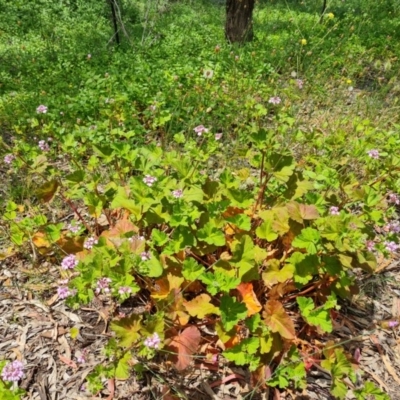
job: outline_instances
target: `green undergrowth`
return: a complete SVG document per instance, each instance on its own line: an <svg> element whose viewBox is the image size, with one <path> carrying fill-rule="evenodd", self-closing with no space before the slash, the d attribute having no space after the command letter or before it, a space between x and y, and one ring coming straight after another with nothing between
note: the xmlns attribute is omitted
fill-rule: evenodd
<svg viewBox="0 0 400 400"><path fill-rule="evenodd" d="M396 114L397 94L396 23L399 11L393 5L364 7L360 2L331 2L320 24L319 7L292 2L259 2L255 15L255 41L240 48L225 44L222 27L224 8L215 3L159 2L156 8L122 2L125 17L120 46L114 45L106 8L97 2L76 2L66 5L43 2L27 20L24 2L11 4L9 20L1 19L0 57L8 62L1 63L2 171L5 183L1 193L2 227L8 242L2 242L2 259L18 253L30 256L38 264L45 260L60 266L56 293L75 310L98 298L112 302L115 311L110 326L114 335L104 350L106 358L86 379L93 394L102 391L104 379L126 379L132 374L141 375L154 359L182 373L203 363L213 366L229 362L250 369L256 391L269 386L301 392L307 388L307 373L317 365L331 375L331 393L342 400L350 390L356 399L389 398L370 382L357 387L358 361L347 353L345 346L329 340L341 311L340 303L357 293L356 275L374 273L378 256L389 257L399 249L397 207L400 202L400 137ZM137 303L144 304L140 312L126 315L120 312L124 305ZM377 18L390 12L393 17L388 24L374 24ZM78 326L70 330L72 341L79 334ZM393 327L399 321L387 321L382 327ZM1 380L0 390L11 393ZM71 213L75 216L65 222L62 217ZM54 15L63 16L55 24Z"/></svg>

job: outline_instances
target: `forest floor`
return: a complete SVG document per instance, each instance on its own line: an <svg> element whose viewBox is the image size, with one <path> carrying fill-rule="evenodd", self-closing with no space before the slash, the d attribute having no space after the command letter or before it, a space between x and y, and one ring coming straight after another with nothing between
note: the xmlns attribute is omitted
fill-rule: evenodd
<svg viewBox="0 0 400 400"><path fill-rule="evenodd" d="M0 359L18 358L26 360L26 374L19 385L27 391L26 400L51 400L116 399L123 400L160 399L171 400L183 398L203 400L208 399L234 400L245 399L333 399L328 390L331 384L329 374L316 363L310 369L307 389L302 393L289 391L281 392L273 388L258 388L252 383L249 371L243 368L233 368L221 361L218 365L199 364L179 375L161 360L157 363L147 365L147 370L140 379L134 375L126 381L109 380L105 385L105 390L95 396L89 394L85 389L84 379L94 368L106 359L101 350L111 335L108 325L113 313L111 304L100 298L85 308L75 311L68 309L58 297L38 284L25 284L28 273L31 282L42 280L43 275L49 276L57 274L57 268L45 263L38 269L27 268L24 262L13 256L1 261L0 294ZM341 344L354 355L354 361L359 364L359 385L363 385L363 379L372 380L395 400L400 399L400 338L396 329L385 330L376 325L377 320L400 317L400 295L399 258L382 261L376 275L359 279L360 292L351 303L342 304L334 325L334 331L329 339ZM72 327L79 328L79 334L73 339L70 332ZM79 363L79 355L84 355L85 362ZM128 308L123 310L127 314L134 312ZM350 392L347 398L352 399Z"/></svg>

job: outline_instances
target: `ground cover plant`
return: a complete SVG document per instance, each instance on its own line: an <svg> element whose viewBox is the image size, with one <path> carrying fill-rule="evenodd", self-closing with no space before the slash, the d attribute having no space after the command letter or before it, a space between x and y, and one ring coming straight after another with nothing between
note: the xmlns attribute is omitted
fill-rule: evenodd
<svg viewBox="0 0 400 400"><path fill-rule="evenodd" d="M329 1L321 19L321 4L305 2L258 2L254 12L253 41L242 46L226 43L223 30L225 10L222 4L205 1L114 2L113 14L108 2L3 2L9 13L0 19L1 130L2 180L1 199L1 255L4 265L21 258L40 279L41 291L27 279L19 283L37 299L65 302L71 311L83 309L95 301L108 305L108 315L98 313L106 322L107 342L102 349L105 358L92 367L85 380L87 392L101 396L107 381L110 399L116 396L113 382L143 375L160 363L182 377L190 370L231 365L242 367L252 376L249 397L265 393L306 394L307 378L314 369L322 369L330 376L329 397L389 399L389 395L368 379L360 381L359 355L349 352L344 341L333 341L335 329L340 326L342 307L358 293L358 282L379 268L378 260L395 258L399 248L400 175L397 67L399 8L394 2ZM5 399L26 398L18 383L25 375L23 359L15 357L1 360L0 392ZM370 331L395 329L399 323L398 315L375 323ZM158 396L166 399L185 398L185 392L174 388ZM40 276L41 266L46 263L57 266L55 275ZM79 325L69 327L70 340L77 340ZM75 362L85 364L84 348Z"/></svg>

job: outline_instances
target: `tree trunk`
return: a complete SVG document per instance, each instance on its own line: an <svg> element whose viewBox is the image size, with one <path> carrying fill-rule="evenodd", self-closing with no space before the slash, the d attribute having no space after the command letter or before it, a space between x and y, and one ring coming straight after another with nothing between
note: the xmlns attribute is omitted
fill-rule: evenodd
<svg viewBox="0 0 400 400"><path fill-rule="evenodd" d="M241 43L252 40L253 38L252 15L255 3L255 0L226 0L226 17L225 34L228 41L232 43Z"/></svg>

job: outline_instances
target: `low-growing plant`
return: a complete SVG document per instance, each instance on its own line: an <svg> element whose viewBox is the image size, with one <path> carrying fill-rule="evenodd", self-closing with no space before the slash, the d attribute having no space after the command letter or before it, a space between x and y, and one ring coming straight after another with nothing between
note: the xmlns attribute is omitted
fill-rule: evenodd
<svg viewBox="0 0 400 400"><path fill-rule="evenodd" d="M8 224L11 241L17 246L31 245L43 256L51 249L57 249L61 280L57 292L73 309L88 303L95 297L112 299L116 307L111 327L115 334L107 349L109 364L98 367L88 380L92 391L100 390L102 378L126 379L139 361L161 356L181 372L198 361L217 363L220 356L238 365L246 365L255 376L257 384L298 389L306 387L306 371L317 362L332 375L332 394L343 399L348 389L345 377L355 378L352 365L342 348L328 344L318 346L302 339L303 335L322 335L333 331L333 318L340 308L337 298L350 298L357 290L353 271L358 268L370 273L376 268L376 251L387 256L398 248L398 226L391 218L399 201L396 189L399 181L400 161L396 154L399 139L386 133L386 142L376 147L380 139L375 130L368 134L368 123L361 123L355 131L363 132L351 149L338 133L335 146L328 139L313 133L310 152L310 134L299 130L290 118L279 112L280 98L272 98L269 113L275 112L277 123L264 127L258 117L258 107L253 108L254 123L246 128L247 141L236 141L241 150L235 160L216 163L218 156L228 145L219 134L201 125L173 135L175 143L137 145L129 139L86 142L84 136L73 146L69 135L35 145L19 139L4 159L16 173L25 172L37 187L29 210L11 201L7 203L2 220ZM66 224L50 221L48 206L51 202L74 212L75 220ZM117 308L128 299L143 301L143 311L129 315L120 315ZM55 168L58 154L66 156L63 169ZM293 133L303 150L292 149ZM386 398L369 384L364 389Z"/></svg>

